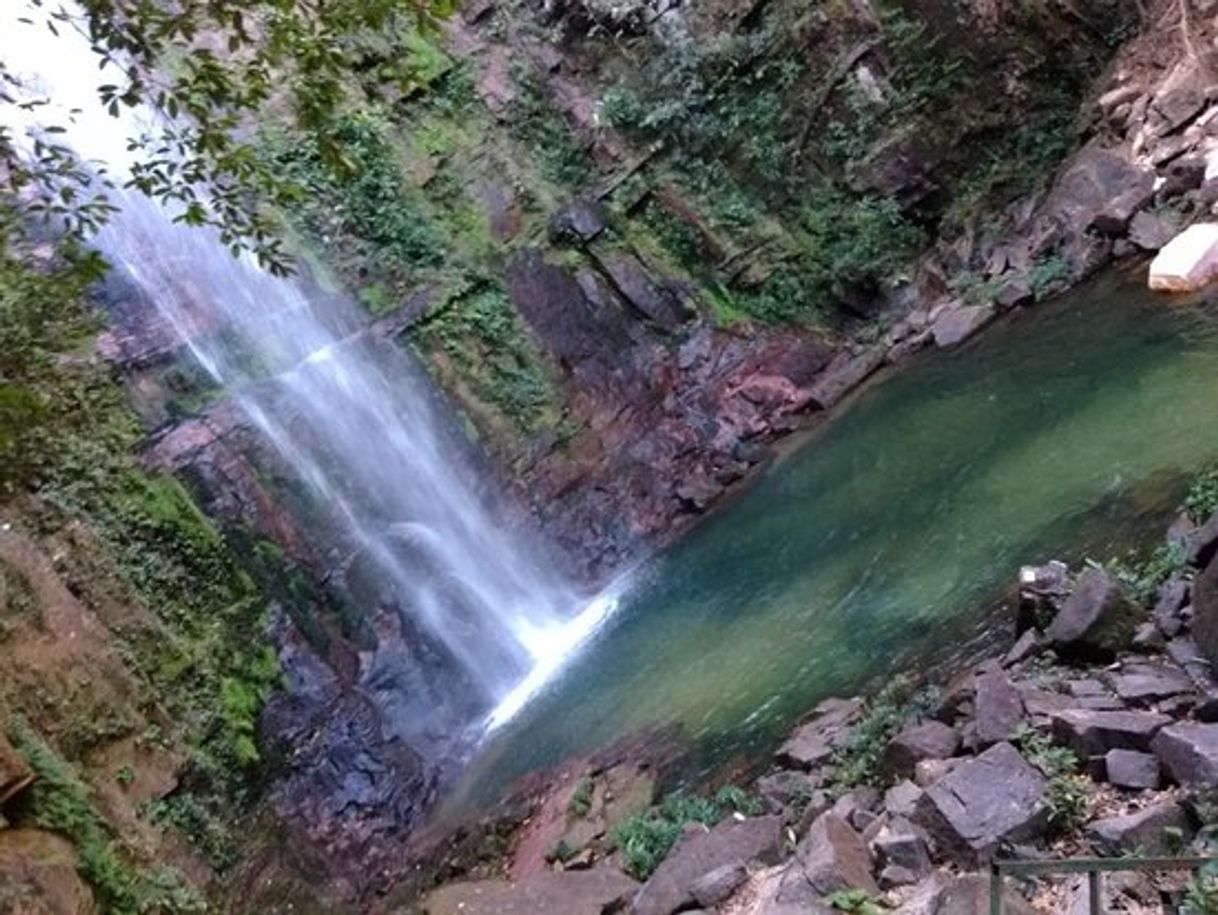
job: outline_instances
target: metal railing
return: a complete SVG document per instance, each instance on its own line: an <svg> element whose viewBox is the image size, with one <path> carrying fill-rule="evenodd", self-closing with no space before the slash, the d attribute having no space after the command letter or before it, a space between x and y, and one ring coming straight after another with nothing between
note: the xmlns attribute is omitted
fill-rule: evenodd
<svg viewBox="0 0 1218 915"><path fill-rule="evenodd" d="M1218 857L1130 857L1125 858L1080 858L1049 860L1012 859L995 861L991 864L990 915L1002 915L1004 877L1031 877L1052 874L1071 874L1084 873L1088 874L1090 915L1103 915L1102 872L1196 871L1204 866L1218 862Z"/></svg>

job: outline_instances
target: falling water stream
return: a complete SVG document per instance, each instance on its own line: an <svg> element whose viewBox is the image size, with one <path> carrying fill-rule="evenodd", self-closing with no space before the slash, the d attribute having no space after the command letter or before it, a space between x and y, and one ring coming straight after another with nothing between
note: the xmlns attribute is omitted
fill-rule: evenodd
<svg viewBox="0 0 1218 915"><path fill-rule="evenodd" d="M304 284L272 277L246 257L235 258L213 232L176 224L167 208L137 193L119 191L110 194L119 209L95 241L121 280L134 287L172 327L213 379L225 388L325 510L345 553L375 571L378 604L407 615L443 647L478 693L491 726L506 720L612 609L613 597L581 595L554 567L533 533L512 522L468 457L469 446L453 429L452 416L414 359L366 331L357 308L346 297L308 293ZM23 3L0 12L0 53L11 71L52 102L26 114L16 131L30 138L49 122L67 126L65 141L83 159L105 169L118 186L125 182L131 162L126 139L146 131L151 115L136 108L111 118L97 102L96 86L107 79L82 36L65 28L57 38L40 26L17 23Z"/></svg>

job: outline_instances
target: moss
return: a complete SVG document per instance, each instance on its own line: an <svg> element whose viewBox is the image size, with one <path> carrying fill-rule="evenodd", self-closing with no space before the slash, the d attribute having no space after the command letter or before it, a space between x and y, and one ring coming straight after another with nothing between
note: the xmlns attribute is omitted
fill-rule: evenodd
<svg viewBox="0 0 1218 915"><path fill-rule="evenodd" d="M178 794L195 798L220 823L232 823L256 801L263 772L253 737L258 708L281 678L266 635L266 600L243 564L253 551L236 549L202 513L180 480L143 469L135 458L144 434L105 364L79 355L82 334L96 326L82 296L93 271L78 271L69 259L40 273L19 257L0 258L0 300L6 320L0 322L0 381L34 391L47 410L21 439L25 460L18 468L0 460L9 493L32 493L40 514L19 519L49 534L79 528L87 531L63 572L72 588L86 597L116 577L119 592L106 598L142 605L157 618L157 626L125 625L111 630L124 663L132 670L139 693L131 701L165 708L191 755ZM78 760L96 746L133 732L136 718L129 709L102 707L73 698L68 729L57 742L57 752ZM47 710L49 718L62 717L62 698L49 691L28 696L30 708ZM36 743L26 741L40 760L46 756ZM22 593L10 586L6 570L6 596Z"/></svg>
<svg viewBox="0 0 1218 915"><path fill-rule="evenodd" d="M40 827L60 834L70 841L77 851L79 872L95 891L105 911L119 915L135 915L146 912L184 913L205 911L203 900L175 872L163 870L149 875L134 864L116 836L112 834L89 800L89 792L67 763L22 720L16 717L7 726L8 737L38 777L20 811L18 823L28 821Z"/></svg>
<svg viewBox="0 0 1218 915"><path fill-rule="evenodd" d="M503 290L491 284L481 284L435 309L409 331L411 338L425 353L440 354L448 359L459 380L477 401L490 406L520 431L535 431L553 418L555 396L542 358L522 327L517 313Z"/></svg>

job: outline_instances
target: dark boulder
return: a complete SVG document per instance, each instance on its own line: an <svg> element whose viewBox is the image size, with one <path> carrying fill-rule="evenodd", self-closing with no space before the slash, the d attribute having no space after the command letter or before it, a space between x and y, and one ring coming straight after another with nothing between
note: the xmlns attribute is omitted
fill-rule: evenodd
<svg viewBox="0 0 1218 915"><path fill-rule="evenodd" d="M847 700L832 698L823 701L817 706L809 720L802 724L778 750L777 757L779 764L799 769L810 770L819 767L831 759L835 749L847 740L849 726L857 720L863 706L862 700L856 699Z"/></svg>
<svg viewBox="0 0 1218 915"><path fill-rule="evenodd" d="M1192 590L1192 637L1198 648L1214 670L1218 663L1218 558L1211 557L1203 570L1195 579ZM1205 527L1210 527L1212 520Z"/></svg>
<svg viewBox="0 0 1218 915"><path fill-rule="evenodd" d="M1105 571L1090 567L1079 575L1069 596L1045 632L1046 640L1064 656L1092 660L1109 660L1130 644L1141 615L1137 607L1129 600L1119 583Z"/></svg>
<svg viewBox="0 0 1218 915"><path fill-rule="evenodd" d="M823 815L815 821L797 848L789 878L792 883L806 885L821 896L843 889L856 888L875 893L878 889L872 876L871 859L863 839L846 820L831 812Z"/></svg>
<svg viewBox="0 0 1218 915"><path fill-rule="evenodd" d="M1203 157L1189 155L1171 162L1165 169L1160 169L1163 181L1158 193L1164 198L1174 197L1200 188L1205 181L1206 162Z"/></svg>
<svg viewBox="0 0 1218 915"><path fill-rule="evenodd" d="M1181 227L1177 221L1160 214L1143 211L1136 214L1130 222L1128 237L1138 247L1146 251L1157 251L1162 248L1177 235Z"/></svg>
<svg viewBox="0 0 1218 915"><path fill-rule="evenodd" d="M755 792L768 803L772 811L777 812L808 804L818 787L818 782L804 772L783 769L759 778L754 785Z"/></svg>
<svg viewBox="0 0 1218 915"><path fill-rule="evenodd" d="M1104 756L1106 780L1115 786L1137 789L1156 789L1160 782L1160 766L1157 758L1152 754L1122 749L1112 749Z"/></svg>
<svg viewBox="0 0 1218 915"><path fill-rule="evenodd" d="M727 820L708 830L704 827L692 827L684 833L634 899L633 915L666 915L695 905L694 886L703 878L726 865L745 864L756 861L774 864L782 841L783 831L781 817L765 816L736 820Z"/></svg>
<svg viewBox="0 0 1218 915"><path fill-rule="evenodd" d="M614 286L624 299L646 318L663 328L673 330L685 323L692 315L683 300L683 296L670 284L655 280L636 256L629 251L618 249L597 249L596 258Z"/></svg>
<svg viewBox="0 0 1218 915"><path fill-rule="evenodd" d="M1006 674L1000 670L994 669L983 673L976 679L974 706L976 744L982 748L1011 739L1024 719L1025 711L1021 696Z"/></svg>
<svg viewBox="0 0 1218 915"><path fill-rule="evenodd" d="M1186 832L1191 828L1189 818L1183 807L1175 801L1168 801L1127 814L1097 820L1088 825L1086 832L1091 841L1103 852L1110 855L1135 852L1146 855L1165 855L1177 849L1181 837L1187 838Z"/></svg>
<svg viewBox="0 0 1218 915"><path fill-rule="evenodd" d="M1090 229L1102 234L1119 235L1124 233L1133 215L1149 203L1154 194L1154 176L1152 172L1135 165L1116 153L1089 145L1078 152L1059 176L1044 206L1044 212L1077 232Z"/></svg>
<svg viewBox="0 0 1218 915"><path fill-rule="evenodd" d="M696 903L703 908L712 908L725 900L748 879L748 867L741 861L736 861L721 866L703 875L691 884L691 893Z"/></svg>
<svg viewBox="0 0 1218 915"><path fill-rule="evenodd" d="M1218 785L1218 724L1182 722L1162 728L1151 743L1151 749L1169 775L1178 783L1184 785Z"/></svg>
<svg viewBox="0 0 1218 915"><path fill-rule="evenodd" d="M975 758L962 763L926 790L915 811L914 821L928 832L938 853L971 866L988 861L1002 842L1030 840L1047 827L1049 811L1045 800L1046 778L1027 762L1010 743L999 743Z"/></svg>
<svg viewBox="0 0 1218 915"><path fill-rule="evenodd" d="M929 720L906 728L897 734L886 746L882 759L882 769L892 777L911 777L917 764L924 759L944 759L952 757L960 747L960 737L954 729L938 721Z"/></svg>
<svg viewBox="0 0 1218 915"><path fill-rule="evenodd" d="M1126 705L1146 705L1156 701L1194 691L1194 684L1190 677L1177 667L1165 664L1131 664L1112 674L1108 678L1114 692Z"/></svg>
<svg viewBox="0 0 1218 915"><path fill-rule="evenodd" d="M1184 539L1185 558L1192 565L1199 568L1205 568L1218 553L1218 512L1208 518L1205 523L1189 532Z"/></svg>
<svg viewBox="0 0 1218 915"><path fill-rule="evenodd" d="M926 144L919 138L910 134L896 136L881 145L850 170L848 180L850 187L857 192L872 194L895 201L902 212L911 212L925 204L939 192L940 186L930 177L937 163Z"/></svg>
<svg viewBox="0 0 1218 915"><path fill-rule="evenodd" d="M1168 716L1148 711L1111 711L1076 709L1069 709L1053 714L1053 734L1058 741L1069 746L1081 757L1101 756L1113 749L1148 750L1156 733L1172 721Z"/></svg>
<svg viewBox="0 0 1218 915"><path fill-rule="evenodd" d="M559 240L569 240L582 243L591 241L606 230L609 224L609 214L607 208L598 200L575 199L569 202L556 211L550 219L550 229L552 236Z"/></svg>
<svg viewBox="0 0 1218 915"><path fill-rule="evenodd" d="M1184 625L1180 612L1190 598L1190 587L1188 582L1178 578L1172 578L1162 584L1158 590L1152 616L1156 626L1166 638L1172 638L1179 634Z"/></svg>
<svg viewBox="0 0 1218 915"><path fill-rule="evenodd" d="M875 853L877 866L881 868L898 867L919 877L930 871L931 863L926 841L912 826L907 824L906 828L887 826L883 827L870 845Z"/></svg>
<svg viewBox="0 0 1218 915"><path fill-rule="evenodd" d="M548 263L537 248L525 248L509 265L507 273L508 287L513 303L530 328L555 357L569 366L599 355L614 356L630 345L624 314L616 305L606 302L599 306L588 297L578 278L564 266Z"/></svg>

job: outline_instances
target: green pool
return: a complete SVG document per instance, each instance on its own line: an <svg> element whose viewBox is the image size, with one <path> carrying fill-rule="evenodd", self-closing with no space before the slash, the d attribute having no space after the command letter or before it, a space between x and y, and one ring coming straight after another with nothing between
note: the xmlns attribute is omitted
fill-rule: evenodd
<svg viewBox="0 0 1218 915"><path fill-rule="evenodd" d="M1009 631L1010 617L998 604L1022 564L1056 557L1108 559L1155 535L1196 471L1218 457L1218 304L1149 294L1141 272L1109 275L1063 298L1011 318L958 351L930 354L874 384L750 487L746 494L675 547L637 571L614 619L519 716L491 737L456 796L485 795L520 774L650 728L671 727L688 743L691 775L734 758L763 759L800 714L825 695L855 691L905 670L966 655Z"/></svg>

